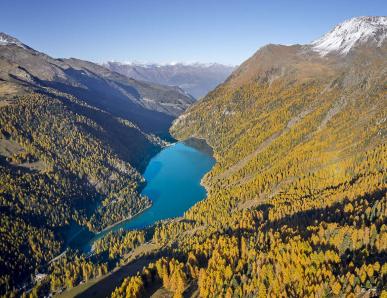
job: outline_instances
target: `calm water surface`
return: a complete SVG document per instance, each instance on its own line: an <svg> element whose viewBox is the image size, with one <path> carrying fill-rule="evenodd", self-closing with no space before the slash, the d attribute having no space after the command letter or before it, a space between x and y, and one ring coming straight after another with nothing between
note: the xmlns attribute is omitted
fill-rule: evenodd
<svg viewBox="0 0 387 298"><path fill-rule="evenodd" d="M124 221L98 234L86 245L85 249L89 250L93 242L107 234L108 232L122 229L126 230L145 227L151 225L160 220L183 215L184 212L197 202L205 198L206 192L204 188L200 184L202 177L211 169L215 162L214 158L209 154L188 145L183 142L179 142L164 149L151 159L143 175L147 183L141 194L149 197L152 200L153 204L150 208L132 219Z"/></svg>

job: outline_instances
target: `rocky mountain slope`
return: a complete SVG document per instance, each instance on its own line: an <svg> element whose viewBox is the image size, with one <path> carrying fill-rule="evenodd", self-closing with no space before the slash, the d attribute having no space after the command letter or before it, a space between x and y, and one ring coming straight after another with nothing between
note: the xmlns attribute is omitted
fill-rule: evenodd
<svg viewBox="0 0 387 298"><path fill-rule="evenodd" d="M214 149L217 163L203 180L209 196L188 210L182 219L159 225L153 236L153 241L171 248L136 276L127 278L111 297L123 297L127 295L149 295L159 283L159 292L196 297L303 297L386 296L385 286L387 275L387 182L387 152L386 148L387 126L387 68L386 17L358 17L340 24L325 36L309 45L268 45L260 49L237 69L226 81L190 108L174 122L170 132L178 139L194 137L205 139Z"/></svg>
<svg viewBox="0 0 387 298"><path fill-rule="evenodd" d="M89 62L76 59L54 59L42 53L35 51L14 38L1 33L0 56L1 61L0 76L3 85L12 86L16 85L33 88L48 87L81 98L90 104L112 113L117 116L133 121L146 131L160 133L168 128L172 119L181 113L193 102L193 98L189 96L182 90L176 87L169 87L156 84L140 82L111 71L99 65Z"/></svg>
<svg viewBox="0 0 387 298"><path fill-rule="evenodd" d="M155 64L135 64L137 63L128 64L116 62L108 62L103 65L111 70L112 70L134 79L166 85L173 86L178 86L196 98L200 98L204 96L227 78L236 67L214 63L212 64L203 64L199 63L189 64L184 64L180 63L163 65Z"/></svg>

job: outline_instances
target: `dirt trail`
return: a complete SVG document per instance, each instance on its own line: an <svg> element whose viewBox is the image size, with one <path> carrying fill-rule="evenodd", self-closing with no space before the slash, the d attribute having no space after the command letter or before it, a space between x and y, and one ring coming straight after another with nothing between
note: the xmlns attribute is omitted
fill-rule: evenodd
<svg viewBox="0 0 387 298"><path fill-rule="evenodd" d="M243 168L255 157L260 153L267 148L276 140L285 134L301 120L306 116L314 110L311 108L302 112L298 115L289 120L285 128L281 131L276 132L266 139L251 153L233 165L228 169L217 176L215 179L219 179L221 180L228 177L233 174L237 172Z"/></svg>
<svg viewBox="0 0 387 298"><path fill-rule="evenodd" d="M329 109L324 118L321 122L317 130L317 132L322 130L332 118L342 110L347 104L347 100L344 98L340 98L339 100L335 102L331 108Z"/></svg>
<svg viewBox="0 0 387 298"><path fill-rule="evenodd" d="M297 179L297 177L287 177L287 178L281 181L273 187L269 193L262 193L256 198L249 200L241 202L237 205L237 209L239 210L248 209L259 205L263 203L267 200L271 198L272 198L279 193L283 186L291 183Z"/></svg>
<svg viewBox="0 0 387 298"><path fill-rule="evenodd" d="M127 256L126 263L103 276L79 285L54 297L62 298L73 297L93 297L100 298L109 297L116 287L120 285L123 279L129 276L135 275L139 271L141 271L143 267L154 261L154 257L147 257L147 254L154 252L160 249L160 246L151 242L148 242L136 248Z"/></svg>
<svg viewBox="0 0 387 298"><path fill-rule="evenodd" d="M282 132L278 132L274 134L263 142L259 146L256 150L247 156L224 172L220 174L217 178L226 178L246 166L248 162L267 147L274 141L281 136L286 133L296 124L304 117L308 114L314 110L311 108L301 113L297 116L291 119L288 123L286 128ZM347 104L347 100L345 98L341 98L336 101L328 111L318 127L317 130L308 135L306 139L309 140L314 135L323 129L333 117L339 113ZM257 174L250 174L242 179L235 182L227 186L230 187L237 186L245 184L253 179ZM263 171L264 169L260 170Z"/></svg>

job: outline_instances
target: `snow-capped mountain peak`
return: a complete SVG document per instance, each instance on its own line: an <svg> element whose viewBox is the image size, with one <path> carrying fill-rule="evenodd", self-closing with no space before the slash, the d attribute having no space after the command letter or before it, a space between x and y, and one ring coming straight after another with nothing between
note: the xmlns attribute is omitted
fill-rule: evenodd
<svg viewBox="0 0 387 298"><path fill-rule="evenodd" d="M348 20L338 25L332 30L320 38L311 43L313 50L324 56L333 52L343 55L345 55L355 46L371 42L377 46L380 46L387 37L387 17L383 16L378 17L356 17Z"/></svg>
<svg viewBox="0 0 387 298"><path fill-rule="evenodd" d="M27 48L27 46L22 43L17 39L13 37L2 32L0 32L0 46L4 45L8 45L13 44L23 48Z"/></svg>

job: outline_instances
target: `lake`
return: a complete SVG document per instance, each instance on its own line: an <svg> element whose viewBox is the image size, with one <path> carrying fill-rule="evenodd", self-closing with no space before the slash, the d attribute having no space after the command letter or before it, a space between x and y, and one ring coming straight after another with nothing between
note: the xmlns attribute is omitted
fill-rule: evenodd
<svg viewBox="0 0 387 298"><path fill-rule="evenodd" d="M179 142L165 148L151 159L143 175L146 180L146 185L140 194L150 197L153 203L151 207L140 214L131 219L126 220L96 235L84 248L84 250L90 250L92 243L96 240L101 238L109 232L121 229L127 230L131 229L142 228L151 225L160 220L175 217L182 216L184 212L197 202L204 199L206 195L206 191L200 183L203 176L211 169L215 162L208 147L204 146L202 141L195 141L191 140L186 142Z"/></svg>

